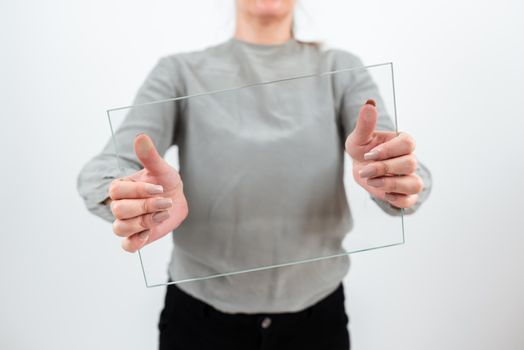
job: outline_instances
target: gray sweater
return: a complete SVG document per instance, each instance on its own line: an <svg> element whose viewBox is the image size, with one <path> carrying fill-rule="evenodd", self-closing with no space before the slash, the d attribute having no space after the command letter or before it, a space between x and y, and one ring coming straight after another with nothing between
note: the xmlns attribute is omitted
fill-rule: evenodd
<svg viewBox="0 0 524 350"><path fill-rule="evenodd" d="M368 98L377 99L379 112L378 130L393 130L393 123L384 109L376 86L366 70L357 70L322 79L321 86L315 79L286 82L177 102L155 110L153 119L145 116L152 111L133 110L116 134L124 172L130 175L141 168L133 152L133 138L139 132L149 133L162 155L173 145L178 145L180 171L189 205L189 217L173 233L174 245L169 271L172 279L189 278L325 255L340 251L341 242L353 224L343 184L344 141L355 125L359 109ZM292 40L280 45L256 45L232 39L224 43L196 52L171 55L160 59L139 90L134 104L300 75L361 66L362 62L352 54L337 50L323 50L320 46ZM289 312L301 310L324 298L340 284L349 267L349 257L322 261L180 284L184 291L224 312ZM104 150L85 165L78 178L78 189L90 211L110 221L114 220L109 208L101 203L106 199L109 182L119 176L112 144L109 140ZM417 171L427 185L417 204L405 212L413 213L427 197L431 183L430 173L421 164ZM398 215L400 211L377 199L377 204L389 214Z"/></svg>

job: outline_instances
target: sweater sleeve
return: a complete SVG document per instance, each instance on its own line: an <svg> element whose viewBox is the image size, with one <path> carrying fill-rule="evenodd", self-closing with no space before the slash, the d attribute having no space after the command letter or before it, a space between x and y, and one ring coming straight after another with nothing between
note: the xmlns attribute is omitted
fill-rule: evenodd
<svg viewBox="0 0 524 350"><path fill-rule="evenodd" d="M142 105L137 107L108 113L112 123L117 121L112 119L124 119L115 131L115 140L109 139L100 153L96 155L84 165L77 178L77 190L83 199L88 210L94 214L108 221L115 220L109 207L103 203L108 197L108 189L111 182L115 179L133 174L143 168L134 153L134 137L140 133L146 133L151 137L161 155L165 154L169 147L173 145L176 128L177 110L175 102L166 102L154 104L147 104L151 102L171 98L178 94L174 85L176 78L176 68L173 58L165 57L160 59L148 75L136 94L133 105Z"/></svg>
<svg viewBox="0 0 524 350"><path fill-rule="evenodd" d="M378 87L367 69L357 69L351 71L345 78L343 82L339 82L335 87L340 91L339 96L339 115L342 132L345 140L355 127L358 119L359 110L366 101L371 98L376 101L378 113L377 130L390 131L395 131L395 125L390 115L386 109L385 104ZM428 197L432 186L432 181L431 174L426 166L419 161L416 172L422 179L424 183L424 187L418 198L417 202L411 207L402 211L405 216L414 213ZM357 57L349 53L339 52L338 64L344 66L336 68L360 67L364 66L361 60ZM386 201L371 197L383 211L391 215L400 215L402 210L391 205Z"/></svg>

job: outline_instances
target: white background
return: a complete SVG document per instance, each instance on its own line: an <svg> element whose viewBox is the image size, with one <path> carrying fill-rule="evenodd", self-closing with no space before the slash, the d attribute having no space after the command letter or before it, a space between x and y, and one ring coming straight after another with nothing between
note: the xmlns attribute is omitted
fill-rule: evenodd
<svg viewBox="0 0 524 350"><path fill-rule="evenodd" d="M431 168L435 183L431 198L417 214L406 219L407 245L354 256L352 269L346 281L353 349L493 349L516 350L524 348L524 144L523 140L524 44L524 3L518 0L480 1L392 1L378 0L354 1L303 1L298 16L298 37L319 39L357 54L368 64L393 60L396 64L399 125L418 139L418 156ZM0 1L1 210L0 287L0 349L155 349L157 341L156 324L165 290L144 288L136 255L123 254L109 224L87 213L75 189L76 176L82 165L99 150L109 137L104 109L130 103L139 85L160 56L171 53L199 49L229 38L233 25L233 0L163 1Z"/></svg>

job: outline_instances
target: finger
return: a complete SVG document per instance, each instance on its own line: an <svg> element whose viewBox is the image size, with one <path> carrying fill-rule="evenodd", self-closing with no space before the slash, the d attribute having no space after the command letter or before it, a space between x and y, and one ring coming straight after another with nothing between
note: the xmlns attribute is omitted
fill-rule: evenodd
<svg viewBox="0 0 524 350"><path fill-rule="evenodd" d="M127 237L153 227L159 224L168 219L170 215L168 211L162 211L151 214L147 214L139 216L134 218L122 220L118 219L113 222L113 230L116 235L122 237Z"/></svg>
<svg viewBox="0 0 524 350"><path fill-rule="evenodd" d="M159 185L143 182L126 181L121 179L118 179L113 181L110 185L109 190L109 196L112 200L127 199L141 198L145 198L161 194L163 193L163 187Z"/></svg>
<svg viewBox="0 0 524 350"><path fill-rule="evenodd" d="M409 195L394 193L386 193L385 198L386 202L387 201L394 206L398 208L402 208L406 209L411 207L416 204L416 203L418 199L418 195L416 194Z"/></svg>
<svg viewBox="0 0 524 350"><path fill-rule="evenodd" d="M367 183L369 186L383 190L386 192L390 192L404 194L416 194L422 191L424 185L422 180L416 173L411 175L403 176L397 176L383 177L368 179Z"/></svg>
<svg viewBox="0 0 524 350"><path fill-rule="evenodd" d="M143 231L135 234L129 237L124 238L122 242L122 247L125 251L133 253L140 249L145 245L146 245L151 235L151 231L149 230L145 230Z"/></svg>
<svg viewBox="0 0 524 350"><path fill-rule="evenodd" d="M111 210L115 218L122 220L131 218L139 216L145 214L168 209L172 207L173 203L172 198L154 197L155 198L139 199L124 199L112 201L111 206Z"/></svg>
<svg viewBox="0 0 524 350"><path fill-rule="evenodd" d="M417 168L417 160L414 154L407 155L380 161L371 162L367 165L358 171L361 178L368 178L379 177L387 175L407 175L411 174L415 172Z"/></svg>
<svg viewBox="0 0 524 350"><path fill-rule="evenodd" d="M165 221L149 229L146 233L143 231L124 238L122 245L123 249L130 252L133 252L141 248L147 244L149 244L173 232L173 225L172 220L168 221ZM178 224L174 226L178 226L179 222ZM176 216L176 212L174 215Z"/></svg>
<svg viewBox="0 0 524 350"><path fill-rule="evenodd" d="M134 146L136 155L143 166L153 175L162 175L168 173L172 169L159 154L156 149L150 137L145 134L140 134L136 136Z"/></svg>
<svg viewBox="0 0 524 350"><path fill-rule="evenodd" d="M382 160L400 156L408 154L413 152L415 148L415 142L413 138L409 135L405 133L400 133L398 136L376 147L364 155L364 160Z"/></svg>
<svg viewBox="0 0 524 350"><path fill-rule="evenodd" d="M359 115L356 126L348 138L348 143L360 146L368 144L372 139L373 133L375 129L377 121L378 115L375 102L372 100L368 100L360 110Z"/></svg>

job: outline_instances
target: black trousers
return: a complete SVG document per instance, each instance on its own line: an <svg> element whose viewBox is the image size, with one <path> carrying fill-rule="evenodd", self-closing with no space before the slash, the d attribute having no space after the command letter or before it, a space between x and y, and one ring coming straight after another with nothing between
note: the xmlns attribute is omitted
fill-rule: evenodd
<svg viewBox="0 0 524 350"><path fill-rule="evenodd" d="M334 292L314 305L300 312L271 314L228 314L220 312L207 304L186 294L174 285L168 285L164 308L161 313L158 326L160 333L160 350L167 350L238 350L306 350L310 349L321 350L348 350L350 346L349 332L347 327L348 321L344 306L344 293L342 285Z"/></svg>

